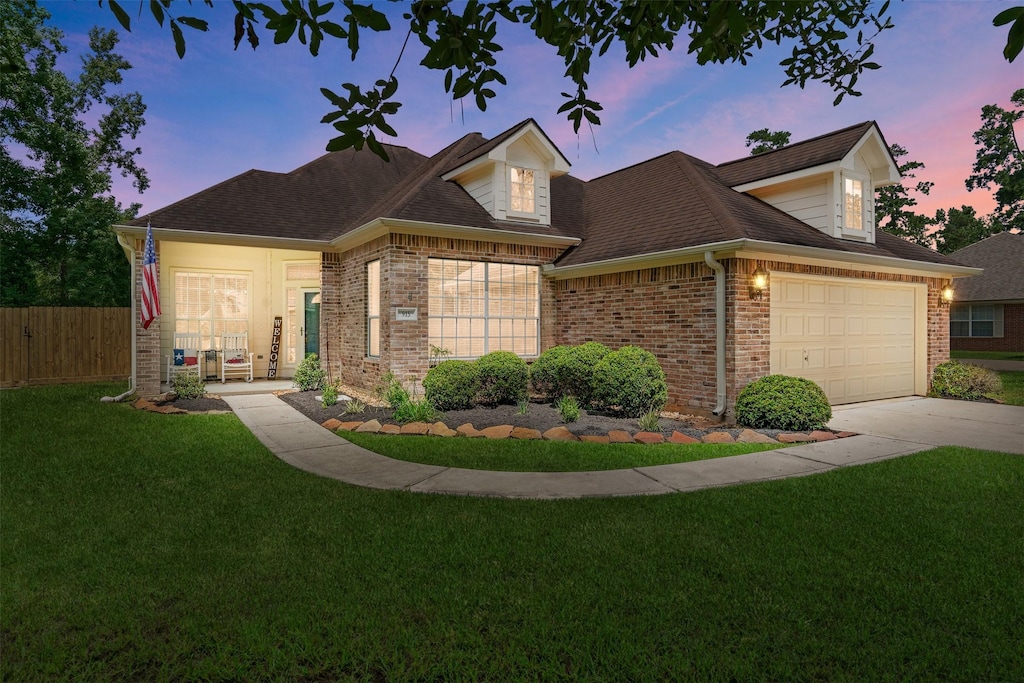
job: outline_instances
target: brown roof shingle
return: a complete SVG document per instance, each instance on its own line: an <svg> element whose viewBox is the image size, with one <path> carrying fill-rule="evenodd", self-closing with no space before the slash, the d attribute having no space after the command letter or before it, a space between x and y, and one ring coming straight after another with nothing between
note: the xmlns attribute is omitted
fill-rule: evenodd
<svg viewBox="0 0 1024 683"><path fill-rule="evenodd" d="M1001 232L954 252L950 256L963 264L984 268L984 272L978 275L953 280L954 301L960 302L981 301L1024 300L1024 235L1007 232Z"/></svg>

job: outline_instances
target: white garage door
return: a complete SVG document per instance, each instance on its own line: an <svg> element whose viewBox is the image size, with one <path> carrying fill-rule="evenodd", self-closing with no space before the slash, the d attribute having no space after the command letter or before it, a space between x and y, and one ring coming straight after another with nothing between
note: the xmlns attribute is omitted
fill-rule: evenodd
<svg viewBox="0 0 1024 683"><path fill-rule="evenodd" d="M877 282L771 273L770 319L771 373L806 377L820 385L833 404L906 396L922 390L920 378L923 374L923 355L924 303L923 285Z"/></svg>

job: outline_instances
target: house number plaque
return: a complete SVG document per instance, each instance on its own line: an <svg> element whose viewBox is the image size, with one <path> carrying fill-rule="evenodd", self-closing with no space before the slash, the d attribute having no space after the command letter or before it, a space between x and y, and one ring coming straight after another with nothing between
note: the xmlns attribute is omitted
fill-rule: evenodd
<svg viewBox="0 0 1024 683"><path fill-rule="evenodd" d="M396 314L396 321L418 321L418 309L414 307L408 308L400 308L395 308Z"/></svg>

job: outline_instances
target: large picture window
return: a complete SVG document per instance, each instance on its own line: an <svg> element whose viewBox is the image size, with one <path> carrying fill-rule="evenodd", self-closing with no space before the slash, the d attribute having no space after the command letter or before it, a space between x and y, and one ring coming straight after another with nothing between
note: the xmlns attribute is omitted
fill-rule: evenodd
<svg viewBox="0 0 1024 683"><path fill-rule="evenodd" d="M244 274L234 274L183 272L179 271L174 274L175 333L200 334L204 350L219 348L220 336L224 334L248 332L249 302L249 276Z"/></svg>
<svg viewBox="0 0 1024 683"><path fill-rule="evenodd" d="M1002 305L989 304L985 305L963 304L958 305L953 304L950 311L950 337L1003 337L1003 309Z"/></svg>
<svg viewBox="0 0 1024 683"><path fill-rule="evenodd" d="M381 345L380 330L380 311L381 307L380 296L380 260L376 260L367 264L366 270L367 276L366 280L367 284L367 355L371 357L379 357Z"/></svg>
<svg viewBox="0 0 1024 683"><path fill-rule="evenodd" d="M430 345L445 349L455 358L475 358L495 350L509 351L521 356L537 356L539 346L539 266L491 263L446 259L428 259L429 318L428 331Z"/></svg>

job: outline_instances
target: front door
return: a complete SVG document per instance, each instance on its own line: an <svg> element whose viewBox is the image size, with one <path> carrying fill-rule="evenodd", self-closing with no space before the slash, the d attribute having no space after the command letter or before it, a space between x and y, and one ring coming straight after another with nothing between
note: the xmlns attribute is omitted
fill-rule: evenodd
<svg viewBox="0 0 1024 683"><path fill-rule="evenodd" d="M313 352L320 356L319 337L320 311L320 291L303 291L304 312L303 323L304 350L303 357Z"/></svg>

